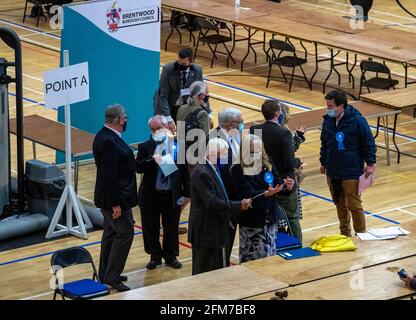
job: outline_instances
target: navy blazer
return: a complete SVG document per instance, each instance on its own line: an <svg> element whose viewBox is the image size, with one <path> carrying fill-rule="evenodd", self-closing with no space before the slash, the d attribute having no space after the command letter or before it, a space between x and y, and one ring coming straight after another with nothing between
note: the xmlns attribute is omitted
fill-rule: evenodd
<svg viewBox="0 0 416 320"><path fill-rule="evenodd" d="M97 169L94 196L95 205L99 208L106 209L111 209L116 206L120 206L123 209L129 209L137 206L137 189L134 156L132 149L114 132L106 127L103 127L95 136L93 144L93 153Z"/></svg>
<svg viewBox="0 0 416 320"><path fill-rule="evenodd" d="M321 133L320 164L326 167L326 175L333 178L352 179L358 179L364 172L364 161L368 164L372 164L376 163L376 148L375 141L370 128L366 120L357 109L350 105L348 105L344 112L343 116L336 127L336 119L325 115ZM344 136L343 144L346 150L339 150L336 135L338 132L342 132Z"/></svg>

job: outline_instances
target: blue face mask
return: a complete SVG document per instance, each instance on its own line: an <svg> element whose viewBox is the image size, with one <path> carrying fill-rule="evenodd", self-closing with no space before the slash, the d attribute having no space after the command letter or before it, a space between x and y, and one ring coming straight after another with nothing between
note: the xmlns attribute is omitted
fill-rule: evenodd
<svg viewBox="0 0 416 320"><path fill-rule="evenodd" d="M239 131L242 132L243 131L245 126L244 127L244 123L240 123L239 126Z"/></svg>
<svg viewBox="0 0 416 320"><path fill-rule="evenodd" d="M281 126L282 125L284 116L283 116L282 112L280 115L279 113L278 122Z"/></svg>
<svg viewBox="0 0 416 320"><path fill-rule="evenodd" d="M332 109L327 109L327 115L332 118L335 118L337 114L336 110Z"/></svg>

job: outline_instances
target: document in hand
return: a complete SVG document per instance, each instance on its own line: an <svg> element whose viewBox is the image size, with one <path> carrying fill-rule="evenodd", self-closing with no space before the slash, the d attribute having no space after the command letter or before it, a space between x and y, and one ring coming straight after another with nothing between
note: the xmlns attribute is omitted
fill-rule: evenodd
<svg viewBox="0 0 416 320"><path fill-rule="evenodd" d="M364 173L359 179L358 192L360 194L361 194L368 188L373 185L375 177L374 172L373 172L366 178Z"/></svg>
<svg viewBox="0 0 416 320"><path fill-rule="evenodd" d="M166 177L178 170L178 168L175 163L174 160L170 154L164 155L166 156L161 157L161 161L159 164L159 166L162 172Z"/></svg>

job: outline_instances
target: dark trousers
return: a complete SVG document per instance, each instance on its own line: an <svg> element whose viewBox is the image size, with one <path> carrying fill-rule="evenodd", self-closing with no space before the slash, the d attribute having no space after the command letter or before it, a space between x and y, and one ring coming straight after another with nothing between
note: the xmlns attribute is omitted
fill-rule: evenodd
<svg viewBox="0 0 416 320"><path fill-rule="evenodd" d="M277 194L276 197L279 204L283 207L286 212L288 219L289 226L292 232L293 236L297 238L298 240L302 242L302 232L299 218L298 201L298 193L295 189L288 195L283 195Z"/></svg>
<svg viewBox="0 0 416 320"><path fill-rule="evenodd" d="M163 257L166 261L170 261L176 258L179 254L179 234L178 236L179 221L181 208L176 206L174 208L172 201L172 193L169 191L163 194L156 192L152 201L152 206L141 209L142 226L145 252L151 255L151 260L160 261ZM160 219L162 216L163 236L163 244L160 243Z"/></svg>
<svg viewBox="0 0 416 320"><path fill-rule="evenodd" d="M226 260L227 266L229 266L234 243L235 239L236 232L237 226L234 227L236 228L231 228L229 225L229 244L226 251L227 253Z"/></svg>
<svg viewBox="0 0 416 320"><path fill-rule="evenodd" d="M101 243L101 247L99 271L99 277L101 281L110 282L116 281L123 271L130 250L134 235L134 221L131 209L123 210L121 216L117 219L112 219L113 210L101 209L104 217L103 232Z"/></svg>
<svg viewBox="0 0 416 320"><path fill-rule="evenodd" d="M224 264L226 258L226 254L227 248L211 248L200 246L193 244L192 247L192 275L194 275L214 270L223 268L228 265Z"/></svg>

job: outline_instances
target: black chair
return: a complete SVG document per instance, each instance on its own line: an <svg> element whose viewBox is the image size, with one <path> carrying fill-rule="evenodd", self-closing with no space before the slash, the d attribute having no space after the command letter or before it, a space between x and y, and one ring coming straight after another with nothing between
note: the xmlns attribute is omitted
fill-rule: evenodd
<svg viewBox="0 0 416 320"><path fill-rule="evenodd" d="M47 22L47 11L44 10L43 6L45 5L49 5L51 1L43 0L26 0L24 12L23 17L23 23L24 23L27 16L26 12L27 14L28 3L30 3L34 6L32 8L32 13L36 13L37 17L32 17L38 19L37 20L37 24L36 25L38 28L40 18L43 17Z"/></svg>
<svg viewBox="0 0 416 320"><path fill-rule="evenodd" d="M282 73L284 80L287 84L288 80L282 68L283 67L291 68L292 72L289 81L289 92L291 92L292 83L293 83L295 69L299 66L303 74L303 78L306 82L309 88L312 89L310 82L307 77L302 66L307 63L306 54L304 59L297 56L295 47L289 42L275 39L271 39L269 42L270 48L269 48L273 55L269 59L269 69L266 87L268 87L271 79L271 73L273 65L277 65ZM293 55L281 55L286 52L286 53L290 53Z"/></svg>
<svg viewBox="0 0 416 320"><path fill-rule="evenodd" d="M55 252L51 258L51 264L56 286L53 299L55 300L57 294L60 294L64 301L66 297L75 300L84 300L96 298L102 296L108 295L109 291L108 287L98 281L98 275L92 258L89 252L85 249L81 247L73 247ZM91 264L93 271L92 279L83 279L67 283L59 283L59 270L62 269L81 264Z"/></svg>
<svg viewBox="0 0 416 320"><path fill-rule="evenodd" d="M217 59L217 54L227 55L227 59L226 66L229 67L229 59L231 59L235 65L236 63L232 56L232 52L228 48L226 43L233 41L233 36L231 31L226 25L225 27L228 31L229 35L220 34L220 30L217 26L217 22L213 22L205 18L197 17L196 22L199 31L198 38L195 50L195 58L196 56L200 41L207 44L212 54L211 65L211 69L213 66L214 60ZM217 50L218 45L222 44L226 52L222 52Z"/></svg>
<svg viewBox="0 0 416 320"><path fill-rule="evenodd" d="M361 72L360 83L359 96L361 96L363 86L367 88L368 93L370 93L370 88L388 90L395 87L399 82L398 80L393 80L391 77L391 72L389 68L385 64L377 62L371 60L361 61L360 66ZM366 76L368 72L376 73L375 77L370 78L372 79L367 79ZM379 73L380 74L388 75L385 77L379 77Z"/></svg>
<svg viewBox="0 0 416 320"><path fill-rule="evenodd" d="M182 13L178 11L173 10L171 14L170 23L171 30L168 36L165 41L165 51L167 51L167 47L169 39L170 39L174 32L175 31L178 33L179 37L179 43L182 44L182 34L179 28L184 27L182 28L187 28L189 33L189 42L193 41L193 45L195 46L195 38L192 32L194 27L191 22L191 16L187 14Z"/></svg>

